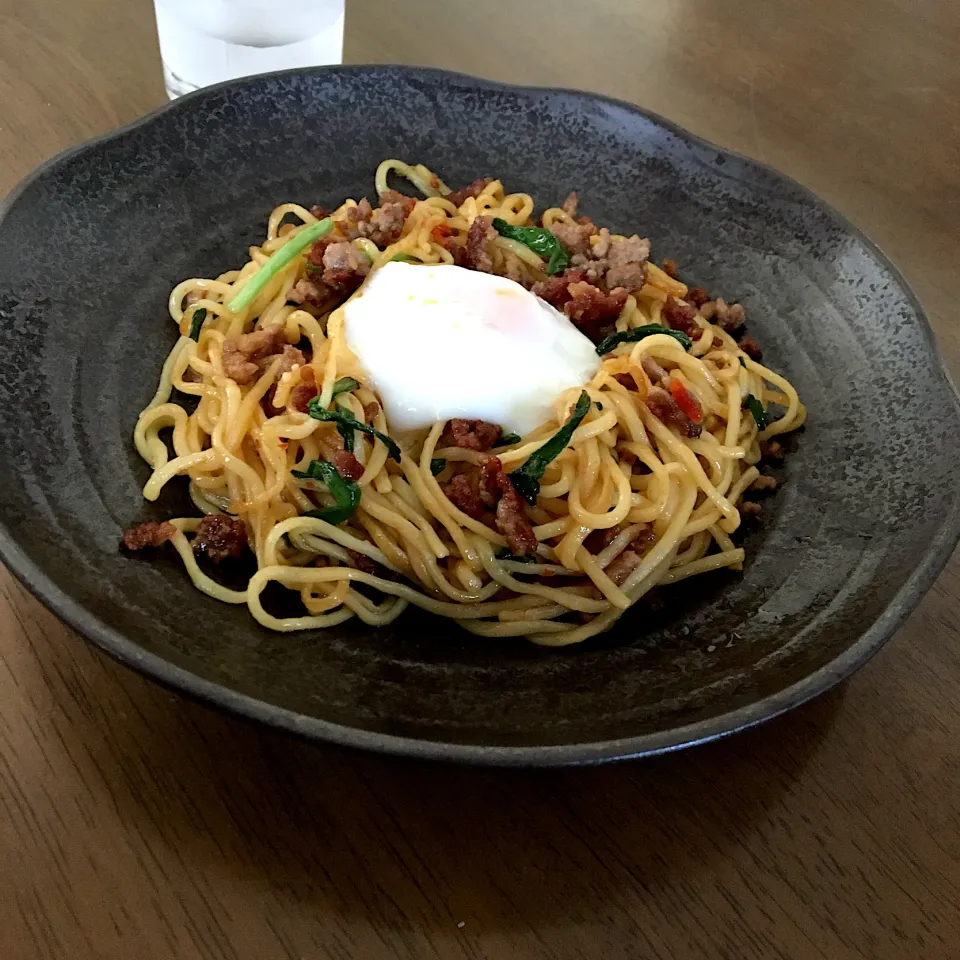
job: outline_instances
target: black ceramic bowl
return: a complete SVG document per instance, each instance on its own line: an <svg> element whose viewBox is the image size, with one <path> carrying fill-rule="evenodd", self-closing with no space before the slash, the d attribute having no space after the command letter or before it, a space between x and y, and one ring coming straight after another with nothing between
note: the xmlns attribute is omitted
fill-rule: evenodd
<svg viewBox="0 0 960 960"><path fill-rule="evenodd" d="M658 752L713 738L778 714L835 684L873 654L928 589L958 540L959 398L944 372L920 306L887 260L849 223L796 183L761 165L718 149L635 107L582 93L514 88L435 71L388 67L303 70L241 81L195 93L116 133L61 155L30 176L5 202L0 225L0 493L2 558L38 597L99 647L149 676L244 715L312 737L397 753L498 763L545 764L591 761ZM425 163L455 186L489 174L551 206L574 188L597 223L651 237L656 257L674 257L687 277L729 299L740 299L771 365L792 379L809 408L809 422L782 469L784 483L744 542L749 557L744 574L714 573L667 590L664 612L630 614L606 637L561 651L472 637L448 622L412 611L379 631L355 622L326 631L286 635L263 631L243 609L219 604L196 591L174 559L146 563L121 556L117 544L123 527L187 510L182 486L149 507L139 494L148 472L130 443L136 416L151 395L174 333L164 308L170 288L183 277L215 275L244 259L246 247L262 236L269 210L285 199L333 207L347 196L371 195L377 162L392 156Z"/></svg>

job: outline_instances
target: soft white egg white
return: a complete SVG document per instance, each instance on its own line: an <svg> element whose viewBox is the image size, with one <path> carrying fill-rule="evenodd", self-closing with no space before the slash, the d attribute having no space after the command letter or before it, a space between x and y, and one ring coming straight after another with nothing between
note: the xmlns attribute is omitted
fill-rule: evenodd
<svg viewBox="0 0 960 960"><path fill-rule="evenodd" d="M400 431L415 430L449 418L481 419L522 435L554 417L554 404L561 391L589 382L601 364L593 344L560 312L512 280L451 265L418 265L394 261L377 270L344 309L346 340L382 400L389 425Z"/></svg>

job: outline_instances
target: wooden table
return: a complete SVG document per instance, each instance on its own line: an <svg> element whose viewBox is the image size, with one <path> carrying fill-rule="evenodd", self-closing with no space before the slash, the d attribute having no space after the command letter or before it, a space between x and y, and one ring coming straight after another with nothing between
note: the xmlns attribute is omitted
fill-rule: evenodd
<svg viewBox="0 0 960 960"><path fill-rule="evenodd" d="M0 572L0 956L6 960L202 960L544 958L793 958L944 958L960 958L960 567L955 561L896 638L847 685L792 715L725 742L648 762L570 771L489 771L413 763L304 744L188 703L97 655ZM807 184L852 218L899 263L927 307L954 372L960 371L960 269L960 6L950 0L786 0L766 4L743 0L530 0L457 2L349 0L346 59L423 63L514 81L584 87L643 104L710 139L769 162ZM0 191L52 153L140 115L164 100L150 0L0 0Z"/></svg>

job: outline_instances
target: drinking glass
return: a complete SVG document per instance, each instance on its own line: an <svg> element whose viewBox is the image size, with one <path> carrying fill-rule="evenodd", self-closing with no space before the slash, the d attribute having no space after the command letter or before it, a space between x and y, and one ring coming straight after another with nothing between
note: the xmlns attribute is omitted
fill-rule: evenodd
<svg viewBox="0 0 960 960"><path fill-rule="evenodd" d="M154 0L166 91L171 99L201 87L225 80L281 69L341 62L344 18L344 0Z"/></svg>

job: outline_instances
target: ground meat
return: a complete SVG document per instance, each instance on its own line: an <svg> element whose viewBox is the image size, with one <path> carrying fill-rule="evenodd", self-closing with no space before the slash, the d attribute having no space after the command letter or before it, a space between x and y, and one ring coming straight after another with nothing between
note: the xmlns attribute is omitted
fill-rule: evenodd
<svg viewBox="0 0 960 960"><path fill-rule="evenodd" d="M566 213L572 218L576 217L579 202L577 193L575 191L571 191L563 202L562 207L563 211Z"/></svg>
<svg viewBox="0 0 960 960"><path fill-rule="evenodd" d="M488 455L481 466L484 489L489 498L496 500L499 495L496 507L496 527L506 540L512 556L525 556L536 552L538 542L524 508L524 503L509 477L503 470L502 464L498 457Z"/></svg>
<svg viewBox="0 0 960 960"><path fill-rule="evenodd" d="M291 371L296 366L303 366L306 362L306 357L300 349L289 344L284 344L281 356L281 361L276 372L278 378ZM265 365L274 358L266 358L261 363Z"/></svg>
<svg viewBox="0 0 960 960"><path fill-rule="evenodd" d="M693 422L683 411L670 393L658 386L653 386L648 393L644 402L651 413L667 426L676 428L681 435L691 438L700 437L702 430L702 426Z"/></svg>
<svg viewBox="0 0 960 960"><path fill-rule="evenodd" d="M768 440L760 443L760 448L761 456L766 459L778 461L784 458L785 451L782 443L776 440Z"/></svg>
<svg viewBox="0 0 960 960"><path fill-rule="evenodd" d="M636 235L613 244L608 230L604 228L598 232L596 242L573 254L571 261L572 265L583 272L586 281L610 290L622 287L629 291L640 288L646 280L646 261L649 255L650 242Z"/></svg>
<svg viewBox="0 0 960 960"><path fill-rule="evenodd" d="M649 378L653 385L662 385L666 381L668 374L651 356L645 355L641 362L642 368Z"/></svg>
<svg viewBox="0 0 960 960"><path fill-rule="evenodd" d="M456 207L460 207L468 198L477 198L489 184L493 182L493 178L487 177L477 179L466 187L448 194L445 198Z"/></svg>
<svg viewBox="0 0 960 960"><path fill-rule="evenodd" d="M735 304L728 305L721 297L713 301L708 301L701 305L700 314L705 318L718 325L727 332L731 332L742 326L745 320L744 310L741 304Z"/></svg>
<svg viewBox="0 0 960 960"><path fill-rule="evenodd" d="M496 508L496 527L505 538L512 555L523 556L536 553L538 541L531 525L525 513L523 501L510 480L504 475L506 482L502 497Z"/></svg>
<svg viewBox="0 0 960 960"><path fill-rule="evenodd" d="M292 388L289 396L288 403L296 412L307 413L309 408L309 401L319 394L319 388L315 381L316 377L314 369L306 365L300 372L301 382Z"/></svg>
<svg viewBox="0 0 960 960"><path fill-rule="evenodd" d="M597 554L607 547L623 532L624 524L622 523L610 528L595 530L588 535L584 541L584 547L593 554Z"/></svg>
<svg viewBox="0 0 960 960"><path fill-rule="evenodd" d="M123 533L122 538L122 545L128 550L135 551L150 547L158 547L175 536L177 529L170 522L148 522L142 523Z"/></svg>
<svg viewBox="0 0 960 960"><path fill-rule="evenodd" d="M689 303L699 307L705 303L710 299L707 291L703 288L698 287L689 289L684 299Z"/></svg>
<svg viewBox="0 0 960 960"><path fill-rule="evenodd" d="M225 559L235 559L240 557L246 549L248 543L246 527L241 519L225 515L211 515L203 518L200 522L193 544L194 551L205 554L212 561L218 563Z"/></svg>
<svg viewBox="0 0 960 960"><path fill-rule="evenodd" d="M493 273L493 261L490 249L490 243L499 235L492 225L492 217L488 216L476 217L468 230L465 246L455 248L455 255L460 265L482 272Z"/></svg>
<svg viewBox="0 0 960 960"><path fill-rule="evenodd" d="M660 314L667 326L685 334L693 339L698 338L701 334L701 328L695 319L697 311L694 307L681 302L669 295Z"/></svg>
<svg viewBox="0 0 960 960"><path fill-rule="evenodd" d="M445 432L445 439L441 441L441 445L450 445L480 452L488 452L496 443L502 434L502 429L497 425L491 424L481 420L468 420L456 418L450 421Z"/></svg>
<svg viewBox="0 0 960 960"><path fill-rule="evenodd" d="M627 527L627 523L622 523L604 530L595 530L584 540L584 545L592 554L598 554L612 543ZM656 540L656 535L649 525L643 524L636 530L628 543L643 551Z"/></svg>
<svg viewBox="0 0 960 960"><path fill-rule="evenodd" d="M331 287L352 289L359 285L370 270L370 263L356 248L350 241L334 242L325 248L323 255L323 282Z"/></svg>
<svg viewBox="0 0 960 960"><path fill-rule="evenodd" d="M743 336L738 343L741 350L749 357L754 360L758 361L762 359L762 349L755 339L749 336Z"/></svg>
<svg viewBox="0 0 960 960"><path fill-rule="evenodd" d="M332 464L343 479L356 481L361 477L364 471L363 465L352 452L345 450L343 438L338 432L329 430L316 434L323 459Z"/></svg>
<svg viewBox="0 0 960 960"><path fill-rule="evenodd" d="M589 254L577 254L570 259L573 270L581 275L582 279L596 286L603 285L609 262L604 258L596 259Z"/></svg>
<svg viewBox="0 0 960 960"><path fill-rule="evenodd" d="M301 304L306 303L319 307L323 306L331 297L335 293L332 289L318 280L309 275L297 281L288 295L288 300L294 303Z"/></svg>
<svg viewBox="0 0 960 960"><path fill-rule="evenodd" d="M447 497L458 509L475 520L483 520L486 510L484 502L470 477L466 474L458 474L452 478L450 482L445 485L444 492Z"/></svg>
<svg viewBox="0 0 960 960"><path fill-rule="evenodd" d="M262 373L258 361L281 352L286 343L283 324L277 324L225 340L222 347L222 360L225 374L240 385L246 385L254 381Z"/></svg>
<svg viewBox="0 0 960 960"><path fill-rule="evenodd" d="M366 198L362 198L358 205L347 208L343 218L337 222L341 233L350 240L365 236L370 229L370 221L374 210Z"/></svg>
<svg viewBox="0 0 960 960"><path fill-rule="evenodd" d="M309 267L317 267L316 271L310 270L312 274L317 275L321 272L324 264L324 255L327 248L331 245L342 241L337 239L336 236L328 234L313 242L305 254L305 258Z"/></svg>
<svg viewBox="0 0 960 960"><path fill-rule="evenodd" d="M749 489L757 491L769 490L773 490L777 488L777 480L772 476L761 474L750 485Z"/></svg>
<svg viewBox="0 0 960 960"><path fill-rule="evenodd" d="M281 356L281 361L276 372L277 381L285 374L289 372L296 366L303 366L307 361L301 350L285 343ZM275 406L274 401L277 386L275 382L261 400L261 406L268 416L276 416L283 412L283 408ZM262 368L274 359L270 357L259 361Z"/></svg>
<svg viewBox="0 0 960 960"><path fill-rule="evenodd" d="M316 383L300 383L292 388L290 393L288 402L291 408L296 411L302 413L307 413L309 408L309 401L318 395L319 391Z"/></svg>
<svg viewBox="0 0 960 960"><path fill-rule="evenodd" d="M380 195L381 206L394 205L401 205L405 218L410 215L416 205L416 199L402 194L394 190L388 190Z"/></svg>
<svg viewBox="0 0 960 960"><path fill-rule="evenodd" d="M319 220L324 219L330 215L328 211L323 207L319 205L312 205L309 210L310 213Z"/></svg>
<svg viewBox="0 0 960 960"><path fill-rule="evenodd" d="M502 463L497 456L491 455L481 458L480 477L480 495L484 503L492 509L496 507L501 495L501 476L503 472Z"/></svg>
<svg viewBox="0 0 960 960"><path fill-rule="evenodd" d="M377 209L373 209L365 197L354 207L348 208L343 219L338 224L340 232L350 241L363 237L370 239L374 244L381 248L385 247L399 239L405 219L411 209L409 202L411 198L394 199L392 195L396 191L390 191L391 197Z"/></svg>
<svg viewBox="0 0 960 960"><path fill-rule="evenodd" d="M555 235L569 255L590 253L590 238L599 232L592 220L582 224L578 223L573 224L561 222L556 222L550 227L550 231Z"/></svg>
<svg viewBox="0 0 960 960"><path fill-rule="evenodd" d="M673 279L677 279L678 275L678 267L676 261L668 258L662 261L661 268L666 275Z"/></svg>
<svg viewBox="0 0 960 960"><path fill-rule="evenodd" d="M742 501L738 508L740 513L744 517L755 517L760 515L762 511L762 505L753 501Z"/></svg>
<svg viewBox="0 0 960 960"><path fill-rule="evenodd" d="M608 229L604 227L598 232L596 242L592 244L591 251L593 256L598 259L606 258L611 248L612 242L612 238Z"/></svg>
<svg viewBox="0 0 960 960"><path fill-rule="evenodd" d="M621 287L606 293L584 281L569 284L569 292L572 299L563 305L564 312L581 331L595 342L599 341L610 332L627 298L627 291Z"/></svg>
<svg viewBox="0 0 960 960"><path fill-rule="evenodd" d="M380 248L384 248L395 242L400 238L408 211L406 202L388 202L375 210L370 222L370 229L367 235L372 242Z"/></svg>
<svg viewBox="0 0 960 960"><path fill-rule="evenodd" d="M622 552L606 567L605 572L616 585L621 586L642 562L642 554L629 547Z"/></svg>
<svg viewBox="0 0 960 960"><path fill-rule="evenodd" d="M571 300L572 296L569 290L570 285L583 281L585 277L583 271L568 268L562 275L550 277L533 285L532 292L558 309Z"/></svg>
<svg viewBox="0 0 960 960"><path fill-rule="evenodd" d="M636 234L631 237L615 243L611 243L606 256L611 266L620 266L630 264L638 264L645 263L649 257L650 243L649 239L641 238Z"/></svg>
<svg viewBox="0 0 960 960"><path fill-rule="evenodd" d="M350 566L363 572L372 575L377 575L377 565L375 561L366 555L351 549L348 552L350 559Z"/></svg>
<svg viewBox="0 0 960 960"><path fill-rule="evenodd" d="M645 283L646 271L643 263L628 263L623 265L610 266L605 275L606 285L610 288L623 288L629 291L633 291L642 287Z"/></svg>

